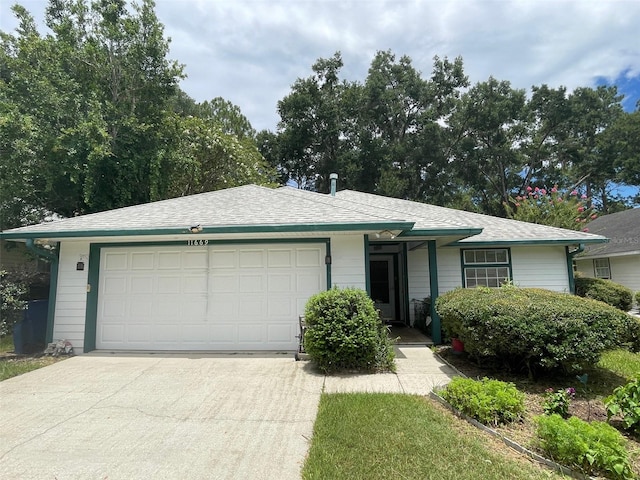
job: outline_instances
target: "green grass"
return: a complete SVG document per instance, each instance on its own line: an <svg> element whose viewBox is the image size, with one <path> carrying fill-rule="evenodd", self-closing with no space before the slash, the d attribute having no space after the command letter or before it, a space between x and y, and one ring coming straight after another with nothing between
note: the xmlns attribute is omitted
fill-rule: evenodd
<svg viewBox="0 0 640 480"><path fill-rule="evenodd" d="M529 479L562 478L557 474L541 467L535 467L528 461L516 456L508 456L495 451L506 446L496 443L488 436L455 417L427 398L397 394L352 394L323 394L314 428L314 434L308 457L303 468L303 479L347 479L351 480L400 479L476 480L481 479Z"/></svg>
<svg viewBox="0 0 640 480"><path fill-rule="evenodd" d="M27 356L23 357L8 357L0 358L0 381L26 373L52 364L63 359L59 357L55 358L51 357L39 357L37 358ZM0 356L13 351L14 349L12 336L11 335L0 338Z"/></svg>
<svg viewBox="0 0 640 480"><path fill-rule="evenodd" d="M629 380L638 376L640 376L640 354L634 353L621 349L606 351L601 357L600 361L598 364L599 367L606 369Z"/></svg>

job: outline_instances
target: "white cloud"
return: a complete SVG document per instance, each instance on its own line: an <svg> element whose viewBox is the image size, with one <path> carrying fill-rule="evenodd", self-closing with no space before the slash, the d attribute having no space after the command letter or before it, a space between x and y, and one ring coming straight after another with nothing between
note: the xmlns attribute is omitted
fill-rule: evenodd
<svg viewBox="0 0 640 480"><path fill-rule="evenodd" d="M343 79L363 81L375 51L390 49L398 55L408 54L425 77L430 75L433 56L463 57L466 71L472 82L483 81L491 75L521 88L547 83L552 86L592 86L598 76L614 80L625 71L628 76L640 76L640 3L636 0L451 0L447 1L373 0L156 0L158 15L167 35L172 37L171 57L186 65L187 78L182 87L199 102L219 95L239 105L256 129L274 129L277 121L276 103L285 95L296 78L310 76L312 64L320 57L328 57L340 49L344 59ZM40 19L44 16L45 0L22 0L22 4ZM14 27L5 1L0 7L0 28L6 30Z"/></svg>

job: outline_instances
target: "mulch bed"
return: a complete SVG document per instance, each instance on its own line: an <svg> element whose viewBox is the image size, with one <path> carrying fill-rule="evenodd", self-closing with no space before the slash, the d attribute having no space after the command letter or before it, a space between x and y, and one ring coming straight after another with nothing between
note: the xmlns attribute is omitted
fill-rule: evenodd
<svg viewBox="0 0 640 480"><path fill-rule="evenodd" d="M478 379L486 377L513 383L525 394L526 413L523 421L497 427L495 430L526 448L543 454L536 449L535 442L536 437L533 418L543 414L542 406L546 389L551 388L555 390L571 387L576 388L576 395L569 408L569 413L586 421L607 421L606 409L603 400L616 386L627 382L620 378L609 378L596 368L589 372L589 378L586 385L582 384L575 375L560 376L556 375L531 379L525 374L510 372L496 365L479 365L464 354L454 354L450 347L440 347L437 351L438 355L453 366L461 373L469 378ZM627 449L630 455L634 472L640 476L640 438L619 429L628 441ZM619 428L620 423L614 420L610 424Z"/></svg>

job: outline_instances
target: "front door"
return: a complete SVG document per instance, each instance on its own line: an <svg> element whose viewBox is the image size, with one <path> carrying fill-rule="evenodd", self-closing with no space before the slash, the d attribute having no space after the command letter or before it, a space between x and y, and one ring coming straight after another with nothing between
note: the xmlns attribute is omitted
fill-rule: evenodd
<svg viewBox="0 0 640 480"><path fill-rule="evenodd" d="M395 299L396 295L394 277L394 266L393 255L372 255L370 259L370 272L371 298L375 301L376 308L380 310L382 318L385 322L390 322L396 320L396 306Z"/></svg>

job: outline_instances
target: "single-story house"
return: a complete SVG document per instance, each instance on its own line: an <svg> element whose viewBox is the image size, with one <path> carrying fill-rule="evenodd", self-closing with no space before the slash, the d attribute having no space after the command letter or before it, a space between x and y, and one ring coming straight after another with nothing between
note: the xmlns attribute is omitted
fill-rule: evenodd
<svg viewBox="0 0 640 480"><path fill-rule="evenodd" d="M577 271L589 277L609 279L630 288L634 292L640 291L640 208L635 208L600 217L589 223L589 232L608 237L610 241L606 244L586 246L584 252L575 257Z"/></svg>
<svg viewBox="0 0 640 480"><path fill-rule="evenodd" d="M524 287L541 287L562 292L573 291L573 256L585 245L607 241L603 236L522 222L348 190L336 192L334 179L331 195L284 187L274 189L251 185L166 200L8 230L0 234L6 240L26 242L27 246L53 259L48 339L68 339L77 353L98 350L186 351L191 350L296 350L299 318L310 295L335 286L364 288L376 302L385 320L410 324L414 321L411 300L433 299L452 288L484 285L495 288L507 280ZM433 342L441 342L440 322L432 307Z"/></svg>

